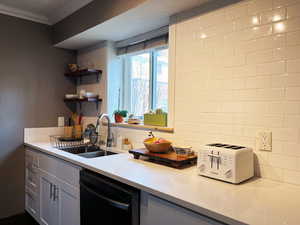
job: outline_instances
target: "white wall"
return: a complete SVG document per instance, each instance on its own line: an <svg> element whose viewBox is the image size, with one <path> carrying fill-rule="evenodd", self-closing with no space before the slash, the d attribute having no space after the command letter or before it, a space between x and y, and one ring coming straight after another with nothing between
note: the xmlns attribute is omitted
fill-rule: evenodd
<svg viewBox="0 0 300 225"><path fill-rule="evenodd" d="M255 149L257 174L263 177L287 183L300 184L300 16L300 0L249 0L183 20L174 17L175 22L170 28L170 74L173 84L174 111L173 120L175 130L174 134L159 133L158 135L168 138L177 143L192 145L195 150L199 149L201 145L214 142L221 142L249 146ZM256 136L258 131L273 131L273 152L259 152L256 146ZM142 147L142 140L146 135L146 131L117 128L119 135L130 137L136 147ZM272 22L273 18L280 21Z"/></svg>
<svg viewBox="0 0 300 225"><path fill-rule="evenodd" d="M97 93L104 101L99 105L99 109L98 113L102 112L106 112L107 108L107 74L108 66L107 68L108 56L108 50L107 48L108 42L104 41L97 45L87 49L81 50L78 53L77 63L81 66L86 67L102 70L103 72L99 83L95 82L96 77L83 78L83 83L77 86L77 93L79 94L80 90L83 89L89 92ZM97 113L95 103L85 103L82 108L83 112L89 116L93 116Z"/></svg>

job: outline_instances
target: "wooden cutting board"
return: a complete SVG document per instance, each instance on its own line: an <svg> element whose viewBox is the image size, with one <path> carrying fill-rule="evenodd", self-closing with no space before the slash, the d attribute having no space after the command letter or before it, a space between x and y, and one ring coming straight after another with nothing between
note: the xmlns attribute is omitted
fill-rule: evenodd
<svg viewBox="0 0 300 225"><path fill-rule="evenodd" d="M133 154L135 159L139 159L141 156L146 157L147 157L149 161L156 163L161 164L175 168L181 168L196 164L197 160L197 156L195 155L185 157L179 156L173 151L171 151L167 153L157 153L149 152L147 149L143 148L141 149L137 149L129 150L129 153Z"/></svg>

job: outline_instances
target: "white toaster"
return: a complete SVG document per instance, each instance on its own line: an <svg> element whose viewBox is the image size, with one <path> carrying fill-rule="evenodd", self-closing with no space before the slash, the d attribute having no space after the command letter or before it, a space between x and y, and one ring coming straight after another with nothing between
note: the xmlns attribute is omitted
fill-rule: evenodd
<svg viewBox="0 0 300 225"><path fill-rule="evenodd" d="M200 175L236 184L248 179L254 176L254 161L253 152L251 148L233 145L216 143L210 144L204 146L199 150L198 155L197 168Z"/></svg>

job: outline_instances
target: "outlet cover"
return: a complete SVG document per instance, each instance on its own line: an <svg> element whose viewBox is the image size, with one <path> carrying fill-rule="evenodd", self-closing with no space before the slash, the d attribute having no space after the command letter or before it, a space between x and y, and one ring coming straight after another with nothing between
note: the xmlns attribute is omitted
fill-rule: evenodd
<svg viewBox="0 0 300 225"><path fill-rule="evenodd" d="M58 127L64 127L65 125L65 121L64 117L58 117Z"/></svg>
<svg viewBox="0 0 300 225"><path fill-rule="evenodd" d="M264 151L272 151L272 132L263 131L258 133L258 138L259 150Z"/></svg>

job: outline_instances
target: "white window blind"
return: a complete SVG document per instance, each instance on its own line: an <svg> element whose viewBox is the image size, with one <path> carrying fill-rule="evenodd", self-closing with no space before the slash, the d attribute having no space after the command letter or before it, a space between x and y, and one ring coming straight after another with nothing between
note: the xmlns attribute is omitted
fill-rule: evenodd
<svg viewBox="0 0 300 225"><path fill-rule="evenodd" d="M117 53L118 55L122 55L141 51L162 46L164 46L168 44L168 26L166 26L159 29L142 34L126 40L120 41L116 43Z"/></svg>

